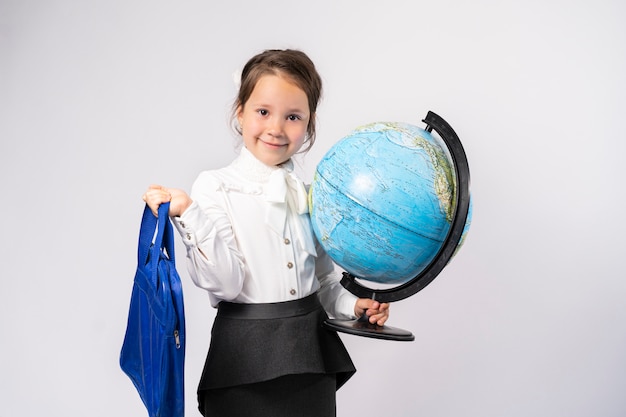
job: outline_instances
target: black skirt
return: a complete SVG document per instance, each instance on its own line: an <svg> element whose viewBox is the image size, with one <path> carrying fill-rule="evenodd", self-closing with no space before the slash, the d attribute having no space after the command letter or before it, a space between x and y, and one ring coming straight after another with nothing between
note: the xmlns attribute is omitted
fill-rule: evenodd
<svg viewBox="0 0 626 417"><path fill-rule="evenodd" d="M336 405L335 396L336 384L334 375L316 374L297 374L284 376L267 381L230 387L206 390L199 392L200 402L200 411L206 417L332 417L336 417Z"/></svg>
<svg viewBox="0 0 626 417"><path fill-rule="evenodd" d="M259 304L241 304L220 302L213 327L210 347L198 391L199 408L203 415L269 415L300 415L312 406L307 403L312 397L322 409L328 410L335 407L335 393L356 371L347 351L336 333L321 326L327 316L315 293L300 300L279 303ZM269 404L274 404L273 409L264 414L259 414ZM297 413L288 414L289 407L300 408ZM332 415L317 410L315 416ZM226 410L232 410L231 414L225 414Z"/></svg>

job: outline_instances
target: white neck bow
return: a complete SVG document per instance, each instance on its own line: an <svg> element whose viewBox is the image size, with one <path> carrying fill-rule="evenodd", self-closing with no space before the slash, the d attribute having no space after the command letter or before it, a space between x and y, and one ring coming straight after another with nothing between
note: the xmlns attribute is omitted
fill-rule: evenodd
<svg viewBox="0 0 626 417"><path fill-rule="evenodd" d="M275 170L270 174L268 182L265 188L266 200L272 203L287 203L293 211L299 214L303 214L308 213L308 201L306 188L303 183L293 172L287 172L287 169L280 168Z"/></svg>
<svg viewBox="0 0 626 417"><path fill-rule="evenodd" d="M276 233L283 236L287 218L290 216L290 222L295 228L294 232L300 245L301 249L315 256L317 255L314 245L308 214L309 210L308 205L308 196L307 191L302 181L292 172L284 168L277 168L270 175L267 183L264 188L266 199L269 203L267 208L266 217L266 224Z"/></svg>

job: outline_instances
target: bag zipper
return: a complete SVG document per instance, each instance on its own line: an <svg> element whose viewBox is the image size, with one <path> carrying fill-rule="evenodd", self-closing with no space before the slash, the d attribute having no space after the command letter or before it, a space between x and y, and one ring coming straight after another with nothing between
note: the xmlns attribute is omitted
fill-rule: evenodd
<svg viewBox="0 0 626 417"><path fill-rule="evenodd" d="M176 348L179 349L181 347L180 340L179 331L175 329L174 334L176 344Z"/></svg>

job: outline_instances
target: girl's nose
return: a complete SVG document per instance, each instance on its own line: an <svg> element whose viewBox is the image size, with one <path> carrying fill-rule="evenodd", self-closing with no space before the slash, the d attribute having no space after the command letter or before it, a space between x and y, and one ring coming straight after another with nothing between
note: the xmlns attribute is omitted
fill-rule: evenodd
<svg viewBox="0 0 626 417"><path fill-rule="evenodd" d="M267 130L269 134L270 134L275 137L278 137L282 135L283 129L283 121L282 119L273 117L268 120Z"/></svg>

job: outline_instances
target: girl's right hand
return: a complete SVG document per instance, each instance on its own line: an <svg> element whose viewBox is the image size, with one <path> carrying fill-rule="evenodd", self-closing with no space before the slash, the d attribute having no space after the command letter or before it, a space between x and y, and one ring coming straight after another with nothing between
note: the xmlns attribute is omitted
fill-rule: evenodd
<svg viewBox="0 0 626 417"><path fill-rule="evenodd" d="M192 201L185 191L178 189L168 188L158 185L150 185L147 191L142 197L151 210L154 215L158 217L158 209L161 204L166 202L170 202L169 215L171 217L176 217L181 216L186 209L191 205Z"/></svg>

